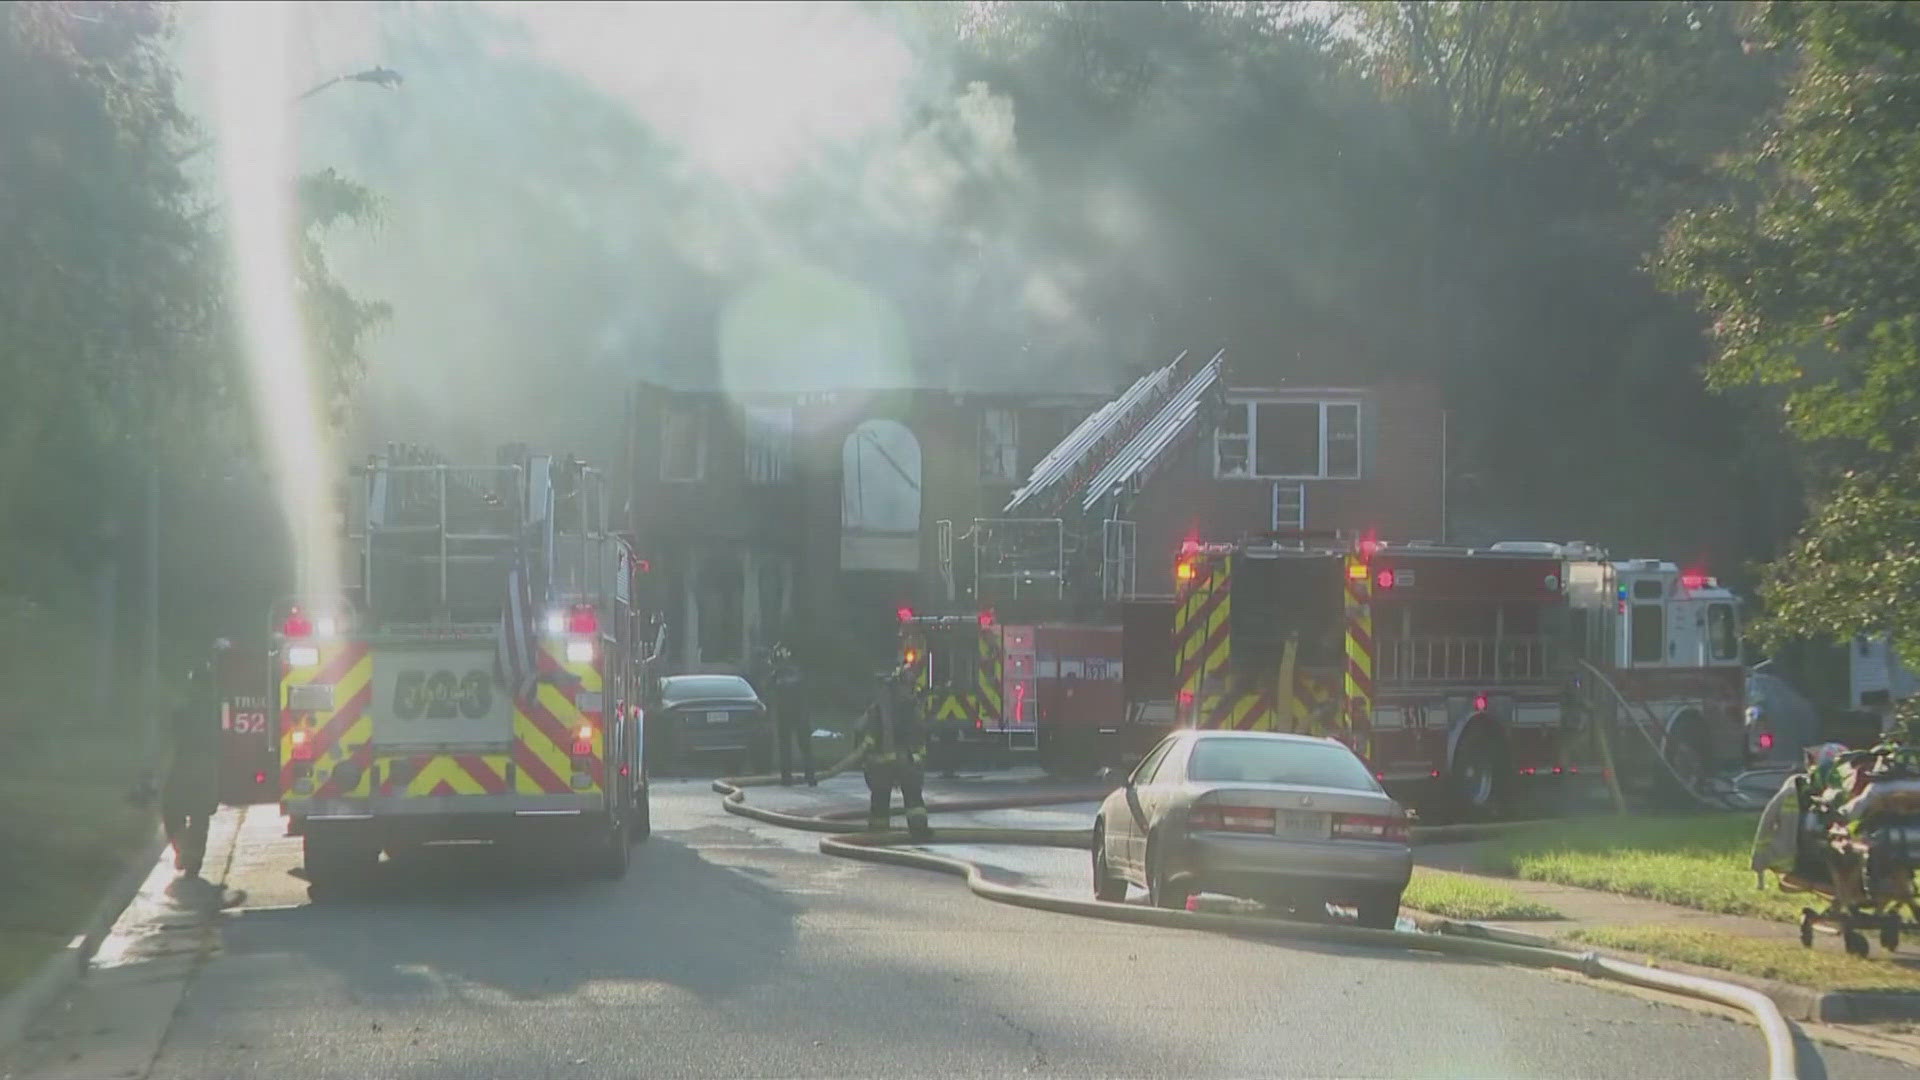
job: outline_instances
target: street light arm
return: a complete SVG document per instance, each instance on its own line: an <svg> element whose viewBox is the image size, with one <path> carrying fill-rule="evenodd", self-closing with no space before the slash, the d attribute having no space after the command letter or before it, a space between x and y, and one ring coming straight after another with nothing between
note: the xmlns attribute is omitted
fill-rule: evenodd
<svg viewBox="0 0 1920 1080"><path fill-rule="evenodd" d="M320 82L292 99L291 104L297 104L313 97L334 86L344 82L355 82L373 85L385 89L397 88L404 81L401 73L389 68L380 66L348 74L338 75ZM214 138L206 138L176 156L175 164L183 163L210 149L215 142Z"/></svg>

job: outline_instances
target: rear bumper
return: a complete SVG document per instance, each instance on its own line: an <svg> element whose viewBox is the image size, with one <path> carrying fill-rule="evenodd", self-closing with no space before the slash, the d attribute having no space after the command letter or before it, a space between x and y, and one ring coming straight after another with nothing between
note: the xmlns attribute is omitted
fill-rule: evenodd
<svg viewBox="0 0 1920 1080"><path fill-rule="evenodd" d="M402 798L326 799L286 802L281 805L288 818L290 835L300 835L313 827L379 827L391 823L413 823L407 827L430 828L436 821L510 821L522 819L563 819L605 814L607 810L606 794L597 792L588 794L518 795L457 795Z"/></svg>
<svg viewBox="0 0 1920 1080"><path fill-rule="evenodd" d="M1338 896L1354 890L1404 889L1411 876L1412 860L1408 845L1359 841L1302 841L1212 833L1189 836L1176 863L1175 876L1188 875L1199 890L1255 897L1271 893Z"/></svg>

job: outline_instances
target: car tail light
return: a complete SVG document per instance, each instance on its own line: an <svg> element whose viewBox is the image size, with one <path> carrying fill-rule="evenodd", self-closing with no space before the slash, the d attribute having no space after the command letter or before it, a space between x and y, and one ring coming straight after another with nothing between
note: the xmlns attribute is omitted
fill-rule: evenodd
<svg viewBox="0 0 1920 1080"><path fill-rule="evenodd" d="M575 733L572 749L573 756L590 756L593 752L592 744L593 728L587 725L582 725Z"/></svg>
<svg viewBox="0 0 1920 1080"><path fill-rule="evenodd" d="M1189 831L1215 831L1272 834L1275 830L1275 811L1268 807L1251 807L1224 805L1197 805L1190 809L1188 816Z"/></svg>
<svg viewBox="0 0 1920 1080"><path fill-rule="evenodd" d="M290 735L290 751L292 759L298 761L311 761L314 757L314 749L311 742L311 736L309 731L302 729L293 731Z"/></svg>
<svg viewBox="0 0 1920 1080"><path fill-rule="evenodd" d="M1406 842L1409 838L1408 825L1403 817L1349 814L1334 814L1332 825L1332 835L1334 839L1347 839Z"/></svg>

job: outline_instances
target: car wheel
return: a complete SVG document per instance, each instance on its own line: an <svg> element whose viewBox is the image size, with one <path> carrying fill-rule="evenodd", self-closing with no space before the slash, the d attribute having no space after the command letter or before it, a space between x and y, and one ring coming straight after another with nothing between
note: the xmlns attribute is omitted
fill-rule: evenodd
<svg viewBox="0 0 1920 1080"><path fill-rule="evenodd" d="M1168 878L1169 872L1161 845L1150 837L1146 854L1147 884L1150 903L1154 906L1167 909L1185 910L1192 893L1184 887L1173 885Z"/></svg>
<svg viewBox="0 0 1920 1080"><path fill-rule="evenodd" d="M1103 828L1097 824L1093 834L1092 849L1092 872L1094 893L1097 900L1109 902L1124 902L1128 889L1125 881L1113 875L1108 866L1104 843Z"/></svg>
<svg viewBox="0 0 1920 1080"><path fill-rule="evenodd" d="M1396 929L1401 899L1401 889L1379 891L1360 898L1357 904L1357 922L1360 927L1384 930Z"/></svg>

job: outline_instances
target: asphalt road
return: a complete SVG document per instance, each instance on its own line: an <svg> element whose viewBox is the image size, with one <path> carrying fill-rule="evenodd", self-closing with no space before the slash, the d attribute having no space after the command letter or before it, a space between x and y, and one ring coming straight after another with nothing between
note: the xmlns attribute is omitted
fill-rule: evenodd
<svg viewBox="0 0 1920 1080"><path fill-rule="evenodd" d="M313 903L297 873L300 852L269 807L217 823L215 854L245 899L215 918L166 893L170 873L158 867L73 1001L48 1018L0 1074L29 1077L281 1078L382 1077L887 1076L996 1075L1414 1077L1750 1077L1763 1074L1762 1043L1750 1026L1537 972L1404 953L1273 944L1107 923L995 905L972 897L956 879L820 856L816 838L726 816L703 782L672 781L655 791L655 838L638 848L631 876L620 884L582 881L484 849L455 850L414 864L389 865L366 896ZM1805 1076L1914 1076L1890 1060L1823 1047L1802 1063ZM1004 866L1041 885L1073 889L1072 854L1017 853Z"/></svg>

